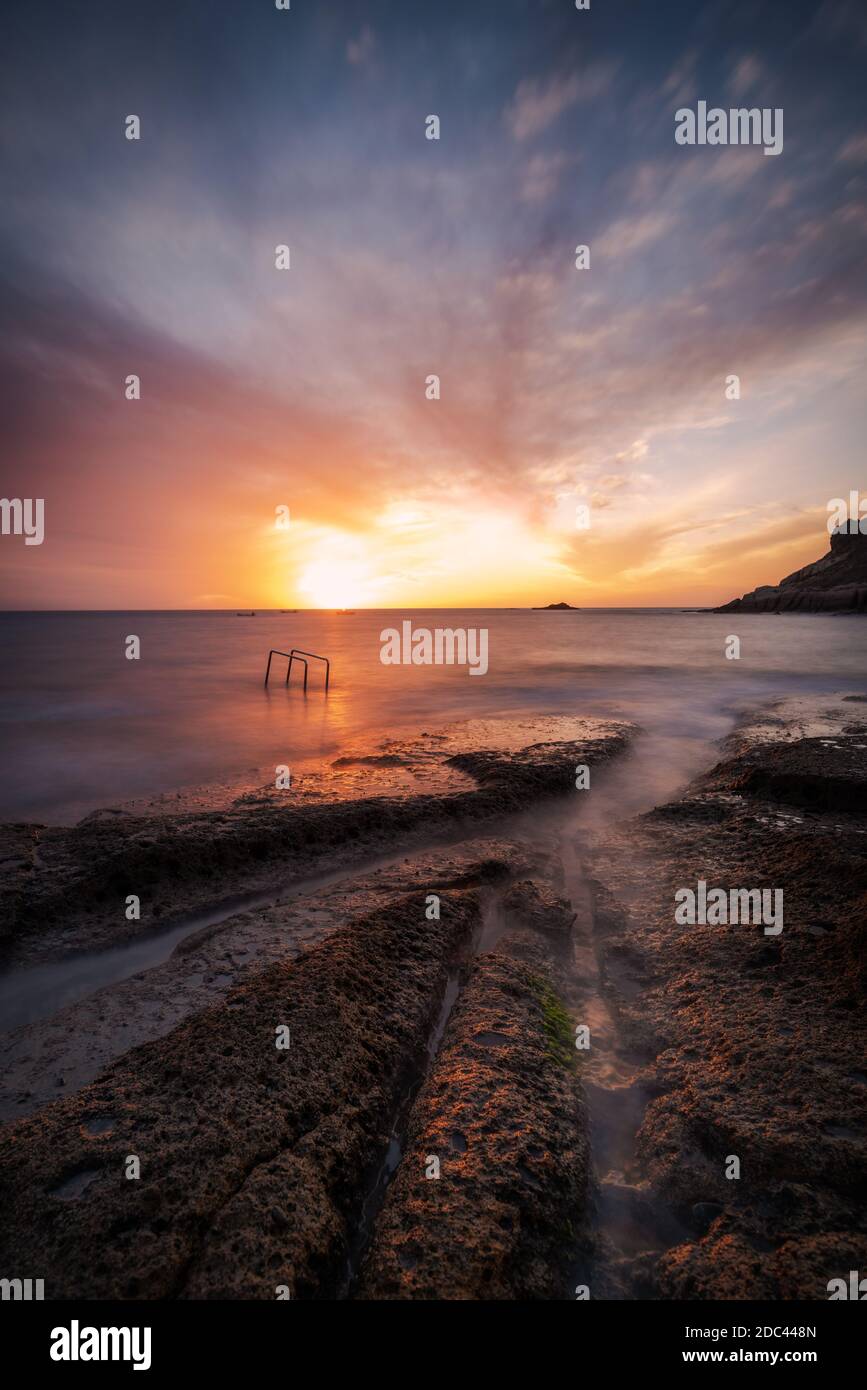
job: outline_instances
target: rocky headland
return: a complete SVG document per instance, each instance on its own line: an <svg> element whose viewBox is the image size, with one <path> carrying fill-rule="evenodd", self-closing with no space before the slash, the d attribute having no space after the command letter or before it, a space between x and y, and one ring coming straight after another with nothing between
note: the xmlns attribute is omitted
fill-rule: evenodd
<svg viewBox="0 0 867 1390"><path fill-rule="evenodd" d="M803 612L830 613L867 612L867 532L838 529L831 534L829 552L820 559L787 576L776 585L765 585L714 610L719 613L740 612Z"/></svg>

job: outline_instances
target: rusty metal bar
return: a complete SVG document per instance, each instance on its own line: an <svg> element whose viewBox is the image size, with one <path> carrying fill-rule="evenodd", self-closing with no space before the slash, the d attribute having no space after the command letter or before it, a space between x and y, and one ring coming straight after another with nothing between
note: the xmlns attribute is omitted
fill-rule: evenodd
<svg viewBox="0 0 867 1390"><path fill-rule="evenodd" d="M326 673L325 690L327 694L329 686L330 672L330 660L318 654L300 649L293 648L291 654L301 657L308 657L325 662L326 668Z"/></svg>
<svg viewBox="0 0 867 1390"><path fill-rule="evenodd" d="M293 649L289 659L289 664L287 669L286 686L288 687L291 674L292 665L293 661L300 661L304 666L304 676L303 689L305 694L307 690L308 674L308 664L307 660Z"/></svg>
<svg viewBox="0 0 867 1390"><path fill-rule="evenodd" d="M303 689L306 694L308 682L309 666L307 658L315 659L325 662L326 668L325 693L328 692L330 676L330 660L317 654L294 648L288 653L273 648L269 653L264 683L267 688L273 656L278 655L285 657L288 663L285 684L288 688L293 663L296 659L304 665L304 676Z"/></svg>
<svg viewBox="0 0 867 1390"><path fill-rule="evenodd" d="M265 676L264 685L267 686L269 678L273 655L280 655L285 657L291 661L290 654L276 649L272 649L269 653Z"/></svg>

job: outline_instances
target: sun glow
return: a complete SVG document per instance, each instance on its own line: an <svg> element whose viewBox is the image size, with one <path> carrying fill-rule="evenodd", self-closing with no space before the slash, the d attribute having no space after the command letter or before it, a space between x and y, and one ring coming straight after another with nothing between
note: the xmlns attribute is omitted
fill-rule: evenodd
<svg viewBox="0 0 867 1390"><path fill-rule="evenodd" d="M299 590L308 596L313 606L324 608L347 608L364 602L368 595L369 572L363 561L351 558L340 557L332 554L313 561L304 571L299 582Z"/></svg>

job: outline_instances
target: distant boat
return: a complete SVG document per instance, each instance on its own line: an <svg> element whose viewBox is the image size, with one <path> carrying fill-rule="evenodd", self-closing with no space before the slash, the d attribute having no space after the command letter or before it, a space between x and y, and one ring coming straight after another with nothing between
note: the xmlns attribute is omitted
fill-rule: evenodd
<svg viewBox="0 0 867 1390"><path fill-rule="evenodd" d="M256 612L252 610L250 611L237 611L235 616L242 616L251 617L256 616Z"/></svg>

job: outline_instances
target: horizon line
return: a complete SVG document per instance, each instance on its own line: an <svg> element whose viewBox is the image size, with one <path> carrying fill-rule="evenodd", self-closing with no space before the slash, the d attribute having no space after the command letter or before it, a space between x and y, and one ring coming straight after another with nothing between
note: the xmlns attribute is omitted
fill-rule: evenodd
<svg viewBox="0 0 867 1390"><path fill-rule="evenodd" d="M149 608L124 607L112 608L46 608L28 609L0 608L0 616L34 614L168 613L209 613L242 616L255 616L267 614L286 616L314 613L322 613L337 616L353 616L361 613L444 612L499 611L542 612L664 611L713 612L713 608L700 608L696 605L679 604L671 605L589 605L571 606L567 609L553 608L549 605L505 605L477 604L473 605L445 605L439 606L409 605L383 608L359 607L355 609L321 608L302 608L290 610L262 607L247 611L234 608L199 607Z"/></svg>

